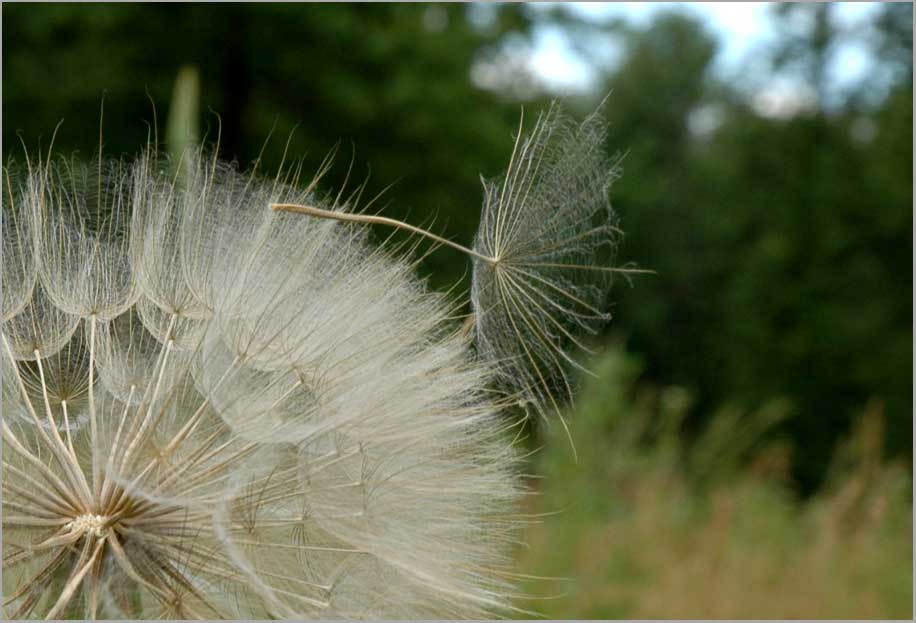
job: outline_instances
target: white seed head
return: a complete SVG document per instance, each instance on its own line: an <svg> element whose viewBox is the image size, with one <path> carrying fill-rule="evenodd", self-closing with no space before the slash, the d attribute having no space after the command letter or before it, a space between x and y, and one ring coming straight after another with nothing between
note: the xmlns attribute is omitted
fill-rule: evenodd
<svg viewBox="0 0 916 623"><path fill-rule="evenodd" d="M473 257L472 305L476 316L476 343L482 358L496 366L504 385L521 401L542 415L554 412L573 396L569 370L580 367L573 357L573 348L587 348L583 341L609 319L607 299L613 273L627 271L610 265L619 235L616 215L609 202L608 191L617 174L617 167L605 154L606 125L599 109L579 125L567 119L555 104L539 117L531 133L523 136L520 130L507 172L499 179L484 182L485 197L480 226L472 249L482 257Z"/></svg>
<svg viewBox="0 0 916 623"><path fill-rule="evenodd" d="M476 344L480 359L495 368L510 399L523 408L530 406L542 416L554 412L564 424L560 411L562 403L572 400L571 367L587 372L574 358L573 348L588 350L584 340L610 318L607 299L613 274L652 272L610 265L621 232L616 226L617 218L608 201L608 189L617 175L617 165L605 156L604 145L606 131L600 108L579 126L569 122L555 104L539 118L534 130L523 139L520 129L507 173L496 181L483 181L485 197L480 226L472 249L414 225L383 216L336 212L302 199L275 200L273 210L305 215L316 219L397 227L467 254L473 262L471 300L474 312L465 327L476 327Z"/></svg>
<svg viewBox="0 0 916 623"><path fill-rule="evenodd" d="M306 219L269 210L271 202L300 202L342 211L337 203L278 180L262 180L198 153L188 153L171 176L150 157L85 166L66 161L22 172L4 169L3 232L3 613L9 618L289 618L482 618L506 611L513 593L508 570L515 536L514 506L522 492L515 476L517 456L488 388L491 370L470 355L468 340L450 325L447 300L426 290L407 262L367 243L365 233L351 224Z"/></svg>

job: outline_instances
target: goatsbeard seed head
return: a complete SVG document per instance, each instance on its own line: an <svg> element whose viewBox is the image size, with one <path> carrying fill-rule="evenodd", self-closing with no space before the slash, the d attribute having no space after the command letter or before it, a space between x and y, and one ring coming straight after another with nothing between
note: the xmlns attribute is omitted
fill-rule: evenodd
<svg viewBox="0 0 916 623"><path fill-rule="evenodd" d="M579 351L588 351L586 340L610 319L608 298L614 273L641 272L611 265L620 235L617 216L610 203L608 193L619 172L618 164L607 157L605 149L606 126L601 107L580 124L573 123L556 104L540 115L530 134L518 134L508 170L501 178L484 182L484 205L473 251L491 261L474 260L471 299L476 318L476 342L481 358L496 366L500 383L519 398L519 404L548 419L553 415L560 417L561 408L573 399L573 370L585 371L574 355Z"/></svg>
<svg viewBox="0 0 916 623"><path fill-rule="evenodd" d="M259 180L198 153L186 155L172 176L149 157L86 166L69 161L3 169L3 613L10 618L482 618L506 609L512 590L507 573L515 530L511 511L521 492L514 474L517 456L487 389L490 372L469 356L467 339L447 323L447 303L416 280L407 262L367 243L361 228L269 211L271 202L308 203L339 211L346 208L278 180Z"/></svg>

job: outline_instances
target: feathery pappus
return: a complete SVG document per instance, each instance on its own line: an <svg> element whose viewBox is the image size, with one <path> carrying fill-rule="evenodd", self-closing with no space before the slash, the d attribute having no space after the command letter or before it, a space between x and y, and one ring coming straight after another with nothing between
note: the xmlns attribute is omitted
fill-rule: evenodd
<svg viewBox="0 0 916 623"><path fill-rule="evenodd" d="M614 275L651 272L612 264L622 232L609 199L609 189L620 173L619 160L607 157L605 146L607 131L602 105L581 123L576 123L555 103L539 115L532 131L523 133L523 115L507 171L493 180L482 179L484 195L480 226L472 246L466 247L415 226L386 217L342 213L306 204L278 203L273 208L324 219L387 225L419 234L465 253L472 260L471 319L478 357L496 369L498 385L528 412L550 422L553 415L566 427L561 411L574 399L573 372L590 372L576 360L576 351L591 352L585 341L610 320L609 297Z"/></svg>
<svg viewBox="0 0 916 623"><path fill-rule="evenodd" d="M401 221L359 213L349 201L315 191L326 165L306 189L298 188L297 173L267 180L192 148L175 163L148 150L135 159L9 161L3 171L3 425L3 613L10 618L348 618L481 618L513 611L518 576L511 571L522 495L514 423L500 412L519 403L542 415L557 413L574 396L569 371L578 365L571 351L608 319L607 297L613 273L642 272L609 265L620 232L606 195L618 169L604 154L605 126L597 111L578 126L552 106L526 135L520 126L507 172L485 183L481 227L470 249ZM470 325L453 327L454 303L426 289L401 251L370 244L362 224L377 223L405 229L466 252L473 261Z"/></svg>
<svg viewBox="0 0 916 623"><path fill-rule="evenodd" d="M491 365L473 355L468 336L450 324L452 310L444 296L428 291L403 255L370 244L360 226L269 210L272 204L305 204L347 215L347 203L284 179L262 179L197 150L169 166L149 152L131 160L9 162L3 170L2 366L3 611L5 618L178 619L482 618L507 612L516 593L511 569L521 488L512 425L499 415Z"/></svg>

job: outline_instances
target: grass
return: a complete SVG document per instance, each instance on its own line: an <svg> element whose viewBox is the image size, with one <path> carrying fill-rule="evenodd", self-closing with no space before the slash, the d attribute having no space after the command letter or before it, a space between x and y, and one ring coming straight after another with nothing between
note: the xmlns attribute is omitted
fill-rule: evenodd
<svg viewBox="0 0 916 623"><path fill-rule="evenodd" d="M524 573L561 578L532 581L525 588L533 598L522 605L551 618L912 618L912 486L908 468L882 459L883 420L879 401L868 405L849 439L836 454L824 487L806 500L795 497L789 477L792 449L765 433L790 410L778 401L750 414L729 408L716 412L709 425L688 444L679 432L690 398L681 388L657 390L636 388L639 367L616 350L597 365L598 378L585 386L577 411L569 417L580 459L575 463L562 430L550 430L539 464L541 495L534 498L531 513L547 514L529 530L520 559Z"/></svg>

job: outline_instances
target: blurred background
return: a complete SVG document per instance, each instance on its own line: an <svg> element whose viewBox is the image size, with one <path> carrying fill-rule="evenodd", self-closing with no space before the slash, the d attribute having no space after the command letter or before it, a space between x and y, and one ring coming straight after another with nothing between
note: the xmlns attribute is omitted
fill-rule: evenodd
<svg viewBox="0 0 916 623"><path fill-rule="evenodd" d="M259 5L4 4L2 8L3 158L45 146L62 118L54 149L91 155L97 148L103 92L105 153L135 153L146 144L155 109L161 141L178 140L165 121L216 140L222 156L248 167L263 149L263 170L276 171L287 151L311 173L337 144L337 164L323 182L329 191L343 185L351 159L350 189L367 179L365 198L384 191L372 210L420 224L466 245L476 230L482 196L479 176L494 177L506 169L522 107L528 122L556 96L577 117L591 112L608 93L609 152L624 154L624 174L610 192L626 234L617 259L656 271L616 285L614 320L596 342L603 354L591 362L599 377L584 382L581 399L569 415L579 463L561 431L531 427L533 498L526 547L519 549L519 573L543 578L524 581L522 608L553 618L912 617L912 243L912 4L551 4ZM440 248L420 270L435 288L469 287L468 264L461 254ZM179 73L178 100L199 102L199 111L171 105Z"/></svg>

